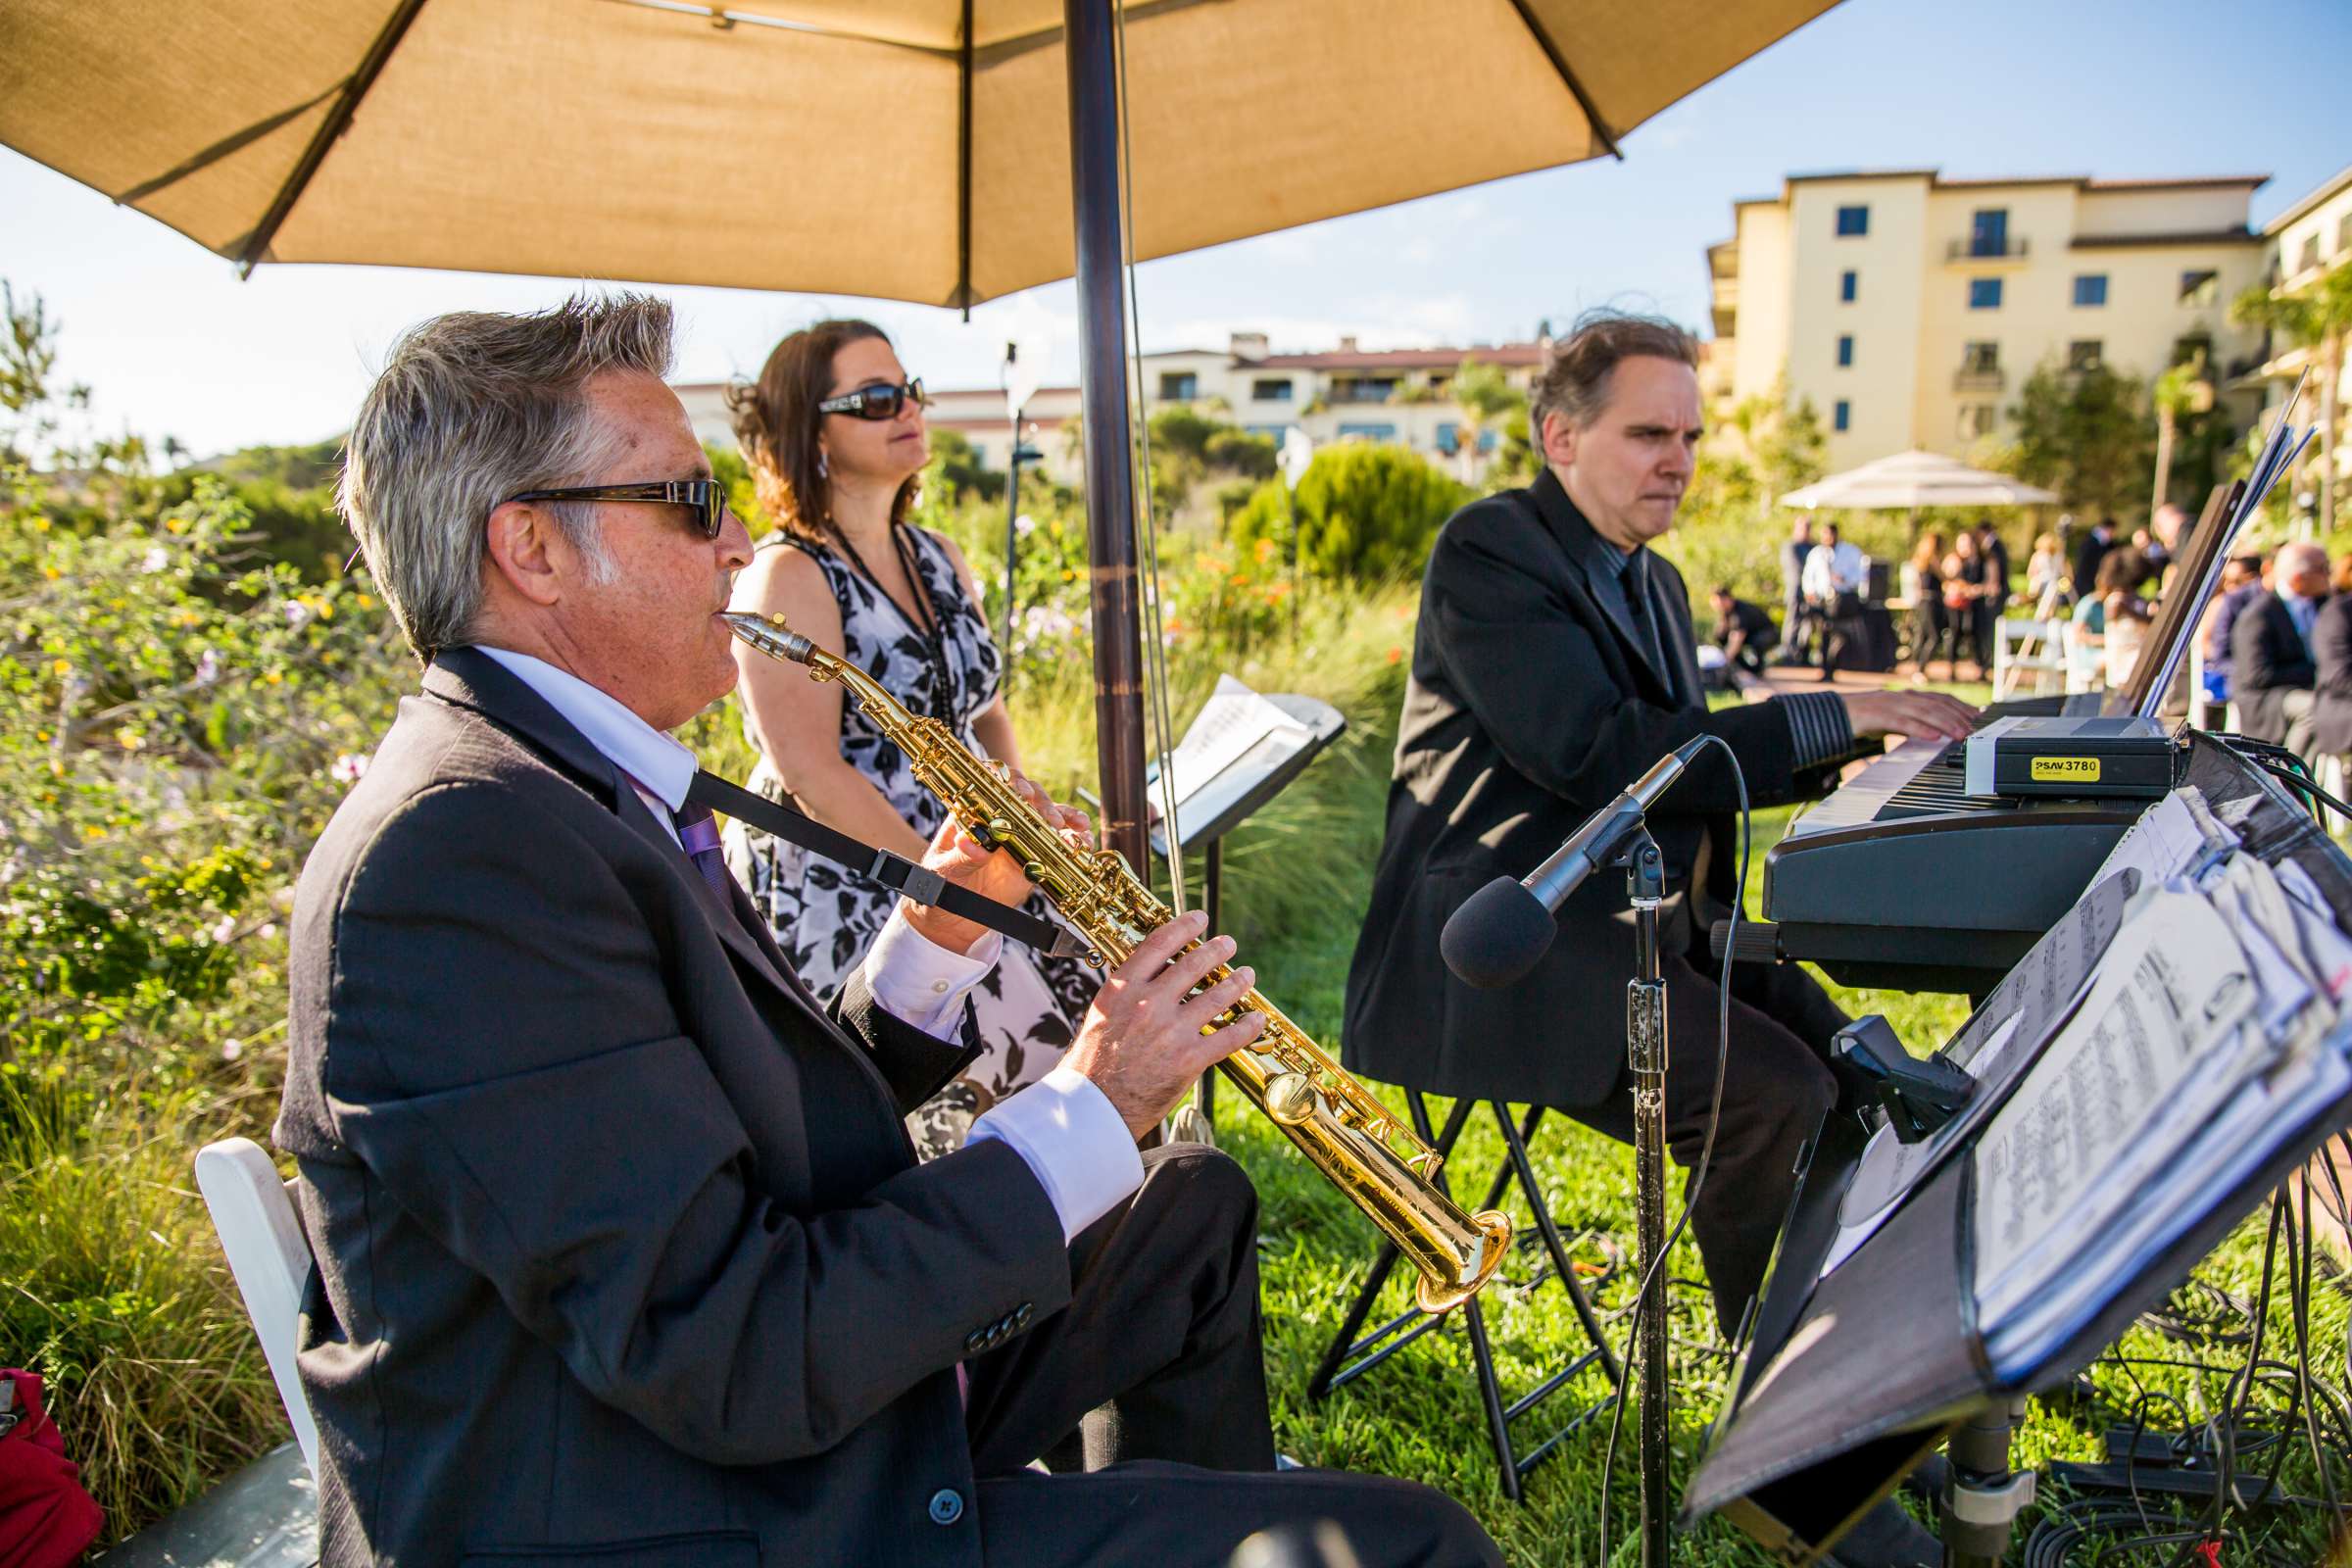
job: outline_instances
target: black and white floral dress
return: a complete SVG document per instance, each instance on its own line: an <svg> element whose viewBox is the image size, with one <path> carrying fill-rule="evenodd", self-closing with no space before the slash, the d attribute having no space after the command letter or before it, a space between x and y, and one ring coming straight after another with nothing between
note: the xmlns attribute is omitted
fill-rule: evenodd
<svg viewBox="0 0 2352 1568"><path fill-rule="evenodd" d="M912 712L944 717L974 755L988 755L972 725L999 693L1003 661L977 606L966 596L944 544L928 531L906 528L925 592L938 616L943 662L935 662L920 627L836 550L771 537L760 548L802 548L819 564L842 611L844 658L868 672ZM1054 958L1007 938L999 962L970 994L984 1050L964 1074L908 1116L909 1130L926 1160L961 1146L973 1118L1012 1092L1043 1077L1060 1059L1101 982L1098 973L1072 958ZM781 950L819 997L828 1002L865 956L896 903L896 894L861 875L738 821L725 829L726 862L764 915ZM945 805L914 778L904 753L850 700L844 700L841 756L868 777L916 832L928 840L946 818ZM750 786L778 800L785 795L771 761L761 759ZM1053 916L1043 896L1032 895L1030 912Z"/></svg>

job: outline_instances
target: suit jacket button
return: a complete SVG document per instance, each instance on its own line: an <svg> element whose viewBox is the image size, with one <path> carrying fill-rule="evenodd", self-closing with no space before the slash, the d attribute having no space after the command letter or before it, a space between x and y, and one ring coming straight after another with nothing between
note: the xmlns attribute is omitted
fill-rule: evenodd
<svg viewBox="0 0 2352 1568"><path fill-rule="evenodd" d="M956 1491L943 1487L932 1494L928 1506L928 1514L933 1522L942 1526L953 1525L960 1518L964 1507L963 1500Z"/></svg>
<svg viewBox="0 0 2352 1568"><path fill-rule="evenodd" d="M964 1350L967 1355L978 1355L987 1349L990 1344L987 1330L981 1329L968 1334L964 1343Z"/></svg>
<svg viewBox="0 0 2352 1568"><path fill-rule="evenodd" d="M1016 1332L1025 1329L1032 1319L1033 1311L1032 1303L1025 1302L1020 1304L1013 1315L1012 1326Z"/></svg>

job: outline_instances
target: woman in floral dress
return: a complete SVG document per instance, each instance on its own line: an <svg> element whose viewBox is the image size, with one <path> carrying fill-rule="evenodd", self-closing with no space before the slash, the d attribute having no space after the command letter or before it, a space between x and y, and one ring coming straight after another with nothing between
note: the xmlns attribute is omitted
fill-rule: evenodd
<svg viewBox="0 0 2352 1568"><path fill-rule="evenodd" d="M732 608L786 615L796 630L867 671L911 711L940 718L975 754L1019 766L1018 746L1001 691L1002 658L986 627L972 571L953 542L906 520L928 454L920 383L909 381L881 330L861 320L825 320L782 340L754 383L733 396L737 436L754 468L762 507L779 524L736 581ZM761 756L752 786L869 844L917 859L947 815L943 804L913 777L905 754L832 685L744 648L738 651L749 737ZM974 1117L1057 1063L1100 982L1091 969L1004 939L999 962L971 994L984 1051L967 1070L908 1118L918 1150L926 1159L959 1147ZM871 948L899 895L858 873L736 821L726 830L727 860L762 911L780 948L818 996L829 1000Z"/></svg>

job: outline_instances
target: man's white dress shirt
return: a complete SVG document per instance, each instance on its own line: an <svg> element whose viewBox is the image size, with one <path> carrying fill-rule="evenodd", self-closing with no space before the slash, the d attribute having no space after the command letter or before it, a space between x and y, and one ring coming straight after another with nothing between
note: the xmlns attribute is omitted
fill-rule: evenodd
<svg viewBox="0 0 2352 1568"><path fill-rule="evenodd" d="M1044 1078L1006 1098L975 1121L970 1139L997 1138L1010 1145L1036 1174L1070 1240L1140 1187L1144 1170L1132 1136L1106 1097L1086 1076L1059 1065ZM692 753L601 689L533 656L482 645L478 650L521 680L579 731L631 781L654 817L676 840L674 814L684 807L697 764ZM900 1020L941 1038L951 1038L960 1019L966 992L994 967L1003 940L988 932L968 955L956 954L933 943L906 922L903 905L895 906L865 959L866 980L876 1002Z"/></svg>
<svg viewBox="0 0 2352 1568"><path fill-rule="evenodd" d="M1818 545L1806 556L1799 587L1805 596L1827 602L1834 601L1840 592L1861 592L1867 577L1863 558L1857 546L1841 540L1835 546Z"/></svg>

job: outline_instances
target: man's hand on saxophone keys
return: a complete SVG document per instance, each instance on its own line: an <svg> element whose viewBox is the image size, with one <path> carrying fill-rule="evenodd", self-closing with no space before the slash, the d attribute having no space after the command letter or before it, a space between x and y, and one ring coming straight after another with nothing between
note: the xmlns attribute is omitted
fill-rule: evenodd
<svg viewBox="0 0 2352 1568"><path fill-rule="evenodd" d="M1150 935L1126 961L1110 970L1062 1064L1082 1073L1099 1088L1138 1138L1159 1123L1211 1065L1256 1039L1267 1023L1263 1014L1251 1010L1205 1034L1200 1031L1248 994L1255 982L1252 968L1240 966L1194 996L1194 989L1235 953L1233 938L1219 934L1185 949L1206 932L1205 914L1196 911L1175 917Z"/></svg>
<svg viewBox="0 0 2352 1568"><path fill-rule="evenodd" d="M932 838L921 862L947 880L1008 906L1019 906L1034 889L1018 857L1005 849L988 849L951 814ZM1092 852L1091 821L1083 810L1059 805L1018 770L1005 768L1003 775L1023 800L1080 854ZM984 927L940 908L902 899L901 906L908 925L928 940L951 952L969 954L987 933Z"/></svg>

